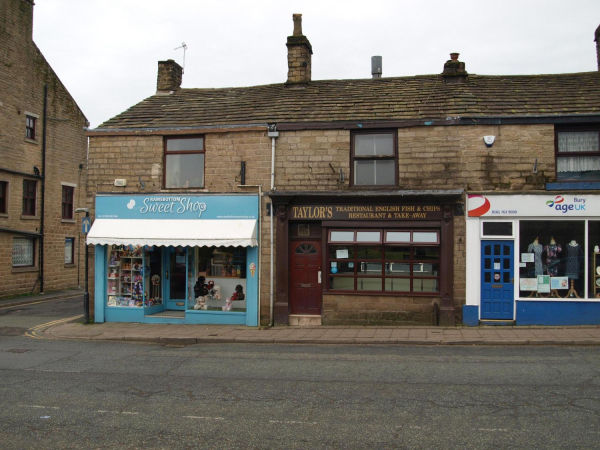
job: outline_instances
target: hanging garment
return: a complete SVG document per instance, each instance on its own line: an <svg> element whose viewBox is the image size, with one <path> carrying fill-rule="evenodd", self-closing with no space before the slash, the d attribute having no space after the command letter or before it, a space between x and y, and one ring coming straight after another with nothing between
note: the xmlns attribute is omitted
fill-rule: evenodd
<svg viewBox="0 0 600 450"><path fill-rule="evenodd" d="M558 267L560 260L559 255L562 251L561 245L556 244L549 244L544 247L546 254L547 274L551 276L558 276Z"/></svg>
<svg viewBox="0 0 600 450"><path fill-rule="evenodd" d="M580 263L583 258L583 252L582 248L579 244L573 245L570 244L566 246L566 251L567 255L566 260L566 276L573 279L578 279L579 277L581 264Z"/></svg>
<svg viewBox="0 0 600 450"><path fill-rule="evenodd" d="M535 275L543 275L542 253L545 248L540 244L535 244L531 243L528 248L528 253L534 253Z"/></svg>

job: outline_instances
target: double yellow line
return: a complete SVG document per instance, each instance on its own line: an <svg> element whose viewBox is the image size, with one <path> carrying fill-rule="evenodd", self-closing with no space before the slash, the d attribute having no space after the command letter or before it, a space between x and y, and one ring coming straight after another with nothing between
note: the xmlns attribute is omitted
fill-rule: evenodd
<svg viewBox="0 0 600 450"><path fill-rule="evenodd" d="M37 331L41 331L46 328L75 320L83 317L83 315L79 315L71 317L57 320L38 325L27 330L25 336L36 339L46 339L45 337L37 334Z"/></svg>

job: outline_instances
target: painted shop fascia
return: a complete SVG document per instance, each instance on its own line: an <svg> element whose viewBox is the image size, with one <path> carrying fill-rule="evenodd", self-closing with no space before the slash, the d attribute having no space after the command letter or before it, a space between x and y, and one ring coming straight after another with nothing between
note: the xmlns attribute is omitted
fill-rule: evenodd
<svg viewBox="0 0 600 450"><path fill-rule="evenodd" d="M466 268L467 279L466 304L463 308L463 322L467 325L477 325L481 322L497 321L522 325L581 325L600 324L600 204L600 195L587 192L569 192L492 193L469 193L467 197L466 240L467 247Z"/></svg>
<svg viewBox="0 0 600 450"><path fill-rule="evenodd" d="M276 235L276 276L274 318L276 324L292 324L295 317L318 317L323 324L424 322L430 323L432 302L440 306L440 322L454 323L453 293L454 217L457 203L462 203L462 190L435 191L364 191L342 192L276 191L268 193L274 207Z"/></svg>
<svg viewBox="0 0 600 450"><path fill-rule="evenodd" d="M258 195L234 194L202 194L159 193L150 195L122 194L96 196L96 218L88 236L88 244L95 245L95 322L175 323L196 324L228 324L257 326L259 322L259 257L258 253L259 205Z"/></svg>

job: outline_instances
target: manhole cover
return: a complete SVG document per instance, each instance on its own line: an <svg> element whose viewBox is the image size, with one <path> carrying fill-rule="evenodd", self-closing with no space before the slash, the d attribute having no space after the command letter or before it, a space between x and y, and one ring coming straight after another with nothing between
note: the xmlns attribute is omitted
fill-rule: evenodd
<svg viewBox="0 0 600 450"><path fill-rule="evenodd" d="M31 351L28 349L9 349L8 352L13 353L25 353Z"/></svg>

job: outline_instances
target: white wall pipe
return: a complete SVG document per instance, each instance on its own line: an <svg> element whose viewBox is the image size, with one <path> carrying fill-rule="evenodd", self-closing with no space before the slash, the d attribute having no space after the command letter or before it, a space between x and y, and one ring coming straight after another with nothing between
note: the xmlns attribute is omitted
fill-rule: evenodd
<svg viewBox="0 0 600 450"><path fill-rule="evenodd" d="M274 322L274 316L273 318L274 308L274 245L273 241L274 237L273 223L274 209L271 198L270 211L270 326L273 326ZM271 183L270 187L271 193L274 189L275 163L275 148L276 136L272 136L271 173Z"/></svg>

